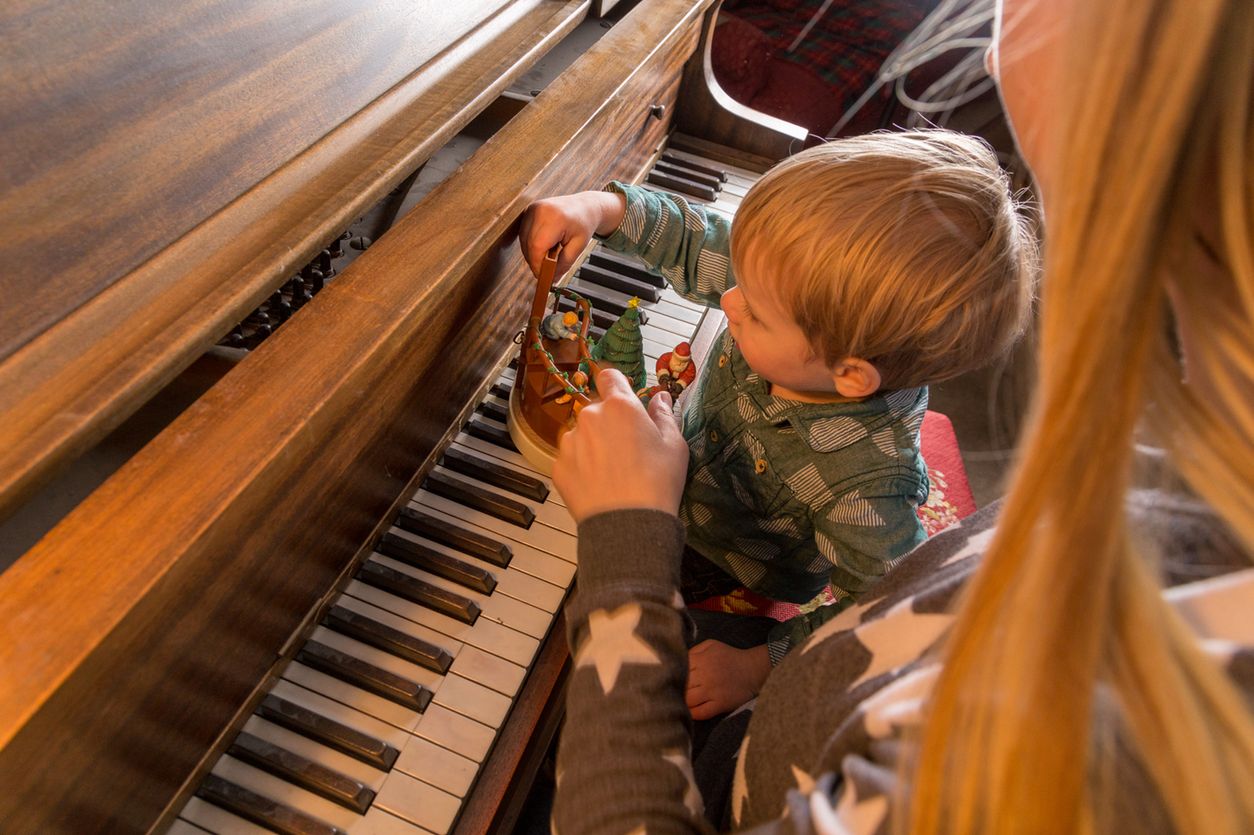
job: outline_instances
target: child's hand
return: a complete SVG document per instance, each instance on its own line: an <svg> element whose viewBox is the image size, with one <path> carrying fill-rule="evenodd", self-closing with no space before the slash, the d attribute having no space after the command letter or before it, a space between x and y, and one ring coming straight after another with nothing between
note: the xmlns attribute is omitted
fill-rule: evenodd
<svg viewBox="0 0 1254 835"><path fill-rule="evenodd" d="M521 219L519 239L523 255L534 274L538 276L545 254L559 243L564 247L557 263L556 276L563 275L588 244L593 234L609 235L621 224L626 206L625 198L619 193L590 191L540 200L530 205Z"/></svg>
<svg viewBox="0 0 1254 835"><path fill-rule="evenodd" d="M552 478L576 523L599 512L623 509L657 509L676 515L685 480L689 452L673 412L670 395L663 392L652 399L647 414L626 378L618 369L605 368L596 377L599 400L580 410L575 427L561 437Z"/></svg>
<svg viewBox="0 0 1254 835"><path fill-rule="evenodd" d="M766 644L746 649L739 649L715 640L704 640L689 651L689 675L685 701L694 719L699 720L711 718L738 708L758 694L771 670L771 666Z"/></svg>

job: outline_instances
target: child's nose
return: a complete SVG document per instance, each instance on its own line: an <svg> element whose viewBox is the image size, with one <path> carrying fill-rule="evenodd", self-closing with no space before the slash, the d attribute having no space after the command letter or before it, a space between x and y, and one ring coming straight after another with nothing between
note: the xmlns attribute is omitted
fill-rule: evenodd
<svg viewBox="0 0 1254 835"><path fill-rule="evenodd" d="M727 318L732 321L737 321L739 312L738 306L735 302L739 292L738 287L733 287L721 294L720 301L720 306Z"/></svg>

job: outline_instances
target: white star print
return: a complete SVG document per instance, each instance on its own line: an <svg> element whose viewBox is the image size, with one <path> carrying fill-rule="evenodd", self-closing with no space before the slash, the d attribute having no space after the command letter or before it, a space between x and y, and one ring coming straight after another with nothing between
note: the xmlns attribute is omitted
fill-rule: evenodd
<svg viewBox="0 0 1254 835"><path fill-rule="evenodd" d="M912 612L910 608L915 598L910 597L893 606L884 616L859 625L854 633L859 642L871 652L871 658L867 668L859 678L850 684L849 690L881 674L921 657L924 650L936 641L953 620L953 616L945 613L931 614Z"/></svg>
<svg viewBox="0 0 1254 835"><path fill-rule="evenodd" d="M687 784L684 800L685 804L694 816L701 816L703 812L703 800L699 790L696 785L690 756L688 752L680 749L673 749L663 754L663 759L675 766L683 775Z"/></svg>
<svg viewBox="0 0 1254 835"><path fill-rule="evenodd" d="M963 547L942 562L942 567L952 564L975 554L981 554L986 551L989 542L995 533L996 528L990 528L972 536Z"/></svg>
<svg viewBox="0 0 1254 835"><path fill-rule="evenodd" d="M814 790L815 782L814 778L804 770L795 765L790 765L791 770L796 784L799 791L804 794L808 794Z"/></svg>
<svg viewBox="0 0 1254 835"><path fill-rule="evenodd" d="M589 617L589 636L580 648L576 658L575 669L594 665L604 694L609 695L616 684L619 672L623 666L629 663L656 665L662 663L656 652L636 635L635 630L643 616L640 604L628 603L612 611L600 610L593 611Z"/></svg>
<svg viewBox="0 0 1254 835"><path fill-rule="evenodd" d="M731 806L734 824L739 825L744 813L744 808L748 793L745 772L745 764L747 757L747 750L750 740L750 736L746 733L737 756L736 766L734 771Z"/></svg>
<svg viewBox="0 0 1254 835"><path fill-rule="evenodd" d="M860 622L862 614L873 606L881 602L881 597L848 607L835 617L814 631L801 650L803 654L811 650L828 638L840 632L846 631Z"/></svg>
<svg viewBox="0 0 1254 835"><path fill-rule="evenodd" d="M894 728L904 728L921 725L923 704L931 692L940 669L939 664L917 669L891 683L864 701L862 705L863 720L868 736L874 739L888 739L894 732Z"/></svg>
<svg viewBox="0 0 1254 835"><path fill-rule="evenodd" d="M836 814L845 831L858 832L872 832L877 830L885 818L888 808L888 800L886 796L877 794L862 802L857 801L856 786L853 781L845 781L845 789L837 806ZM821 800L826 807L826 801L813 794L810 799L812 812L816 811L816 805Z"/></svg>

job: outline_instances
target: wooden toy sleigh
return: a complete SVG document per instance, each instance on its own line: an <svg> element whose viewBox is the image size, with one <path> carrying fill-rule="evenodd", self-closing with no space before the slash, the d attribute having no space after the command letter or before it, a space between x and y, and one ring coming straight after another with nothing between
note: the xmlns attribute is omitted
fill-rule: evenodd
<svg viewBox="0 0 1254 835"><path fill-rule="evenodd" d="M579 409L591 402L590 378L594 378L600 367L590 354L588 333L592 317L590 303L573 291L553 286L560 246L547 253L542 265L528 322L522 334L516 377L509 404L508 426L512 439L519 450L532 464L545 473L550 473L560 435L572 426ZM565 313L569 334L565 336L547 336L543 327L547 316L561 316ZM573 301L573 311L559 311L562 299ZM552 311L546 313L551 296Z"/></svg>

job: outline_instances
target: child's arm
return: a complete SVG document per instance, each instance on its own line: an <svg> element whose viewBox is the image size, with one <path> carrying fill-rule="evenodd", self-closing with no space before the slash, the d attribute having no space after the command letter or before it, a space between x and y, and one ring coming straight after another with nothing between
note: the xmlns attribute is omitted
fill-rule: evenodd
<svg viewBox="0 0 1254 835"><path fill-rule="evenodd" d="M564 273L595 233L609 249L639 256L649 268L663 276L682 295L706 306L717 306L722 293L734 284L730 263L730 219L690 204L681 197L614 182L601 192L583 192L534 202L522 218L519 235L524 256L536 275L546 252L558 242L565 246L558 264L558 275Z"/></svg>
<svg viewBox="0 0 1254 835"><path fill-rule="evenodd" d="M607 192L620 194L627 200L622 221L603 242L608 248L640 257L649 268L663 276L679 294L706 306L717 307L722 293L735 284L730 257L731 220L721 214L690 203L681 196L614 182L607 185Z"/></svg>

